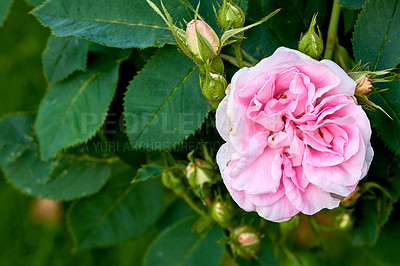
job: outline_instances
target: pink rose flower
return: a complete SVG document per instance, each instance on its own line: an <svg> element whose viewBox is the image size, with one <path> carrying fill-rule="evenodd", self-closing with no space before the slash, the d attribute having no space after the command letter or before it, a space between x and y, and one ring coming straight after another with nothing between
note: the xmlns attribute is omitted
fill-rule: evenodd
<svg viewBox="0 0 400 266"><path fill-rule="evenodd" d="M300 212L311 215L325 208L332 209L339 205L341 197L345 197L354 191L359 181L366 175L374 153L370 144L371 129L369 121L364 111L353 100L356 84L338 65L329 60L317 61L297 51L280 46L273 55L262 60L254 67L241 69L232 77L232 82L226 91L227 95L219 105L216 115L217 129L226 142L218 151L217 160L225 185L233 198L240 207L247 211L255 211L265 219L278 222L285 221Z"/></svg>

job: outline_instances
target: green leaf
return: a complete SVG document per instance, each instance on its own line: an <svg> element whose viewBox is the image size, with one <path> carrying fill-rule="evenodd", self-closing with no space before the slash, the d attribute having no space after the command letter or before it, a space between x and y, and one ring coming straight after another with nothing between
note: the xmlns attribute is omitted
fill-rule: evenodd
<svg viewBox="0 0 400 266"><path fill-rule="evenodd" d="M42 54L49 36L49 31L40 24L37 19L32 16L27 14L31 8L28 4L21 0L17 0L12 4L12 8L0 30L0 85L0 99L5 99L1 102L0 109L0 117L12 113L24 111L37 111L40 102L46 91L47 83L42 68Z"/></svg>
<svg viewBox="0 0 400 266"><path fill-rule="evenodd" d="M254 57L260 59L267 55L271 55L279 46L283 46L294 49L297 49L300 34L306 32L309 26L312 17L314 13L318 12L318 26L323 27L320 22L324 21L326 13L327 5L326 1L320 0L311 1L301 0L284 0L280 1L264 0L253 0L248 2L246 21L247 24L255 23L266 15L281 7L282 9L277 15L266 22L249 30L245 34L246 39L242 45L242 49Z"/></svg>
<svg viewBox="0 0 400 266"><path fill-rule="evenodd" d="M11 115L0 121L0 151L2 155L0 158L0 165L3 169L9 181L18 188L27 194L49 198L63 200L67 200L92 194L98 191L105 183L110 173L109 159L105 158L97 158L86 155L64 154L58 156L45 163L40 160L38 142L33 130L33 124L36 116L31 115Z"/></svg>
<svg viewBox="0 0 400 266"><path fill-rule="evenodd" d="M61 80L78 70L85 70L86 66L88 47L88 41L82 39L77 37L61 37L51 36L48 41L48 47L43 56L43 62L44 68L48 81L51 83Z"/></svg>
<svg viewBox="0 0 400 266"><path fill-rule="evenodd" d="M381 70L394 67L400 63L400 26L400 6L399 1L372 0L367 2L357 22L353 39L353 48L356 60L361 60L362 65L368 62L371 70ZM389 119L382 111L368 112L371 121L380 136L389 147L397 153L400 153L400 140L394 132L400 132L400 81L398 80L388 83L374 84L381 89L391 88L387 91L383 92L378 92L369 99L384 109L394 120Z"/></svg>
<svg viewBox="0 0 400 266"><path fill-rule="evenodd" d="M93 64L86 72L78 72L62 82L55 83L50 86L46 95L41 103L35 126L40 143L41 156L45 161L53 155L63 149L79 143L85 142L92 137L104 122L107 113L108 107L114 95L118 79L118 70L119 64L114 60L109 60L112 62L106 62L100 65Z"/></svg>
<svg viewBox="0 0 400 266"><path fill-rule="evenodd" d="M361 9L364 5L366 1L367 0L340 0L338 1L341 6L352 9Z"/></svg>
<svg viewBox="0 0 400 266"><path fill-rule="evenodd" d="M117 0L112 1L104 0L88 0L84 1L76 0L69 0L67 4L64 0L48 1L33 12L44 24L51 27L55 35L75 35L110 46L120 47L124 48L129 47L136 47L143 48L151 46L162 47L165 43L174 41L165 23L153 10L145 1ZM171 13L171 16L176 20L183 18L188 19L186 11L182 3L178 0L168 1L167 8Z"/></svg>
<svg viewBox="0 0 400 266"><path fill-rule="evenodd" d="M134 182L140 182L145 181L151 178L159 177L162 174L163 170L161 167L156 164L149 164L142 166L138 171L136 177L131 181Z"/></svg>
<svg viewBox="0 0 400 266"><path fill-rule="evenodd" d="M161 231L169 227L180 220L191 215L196 215L196 212L181 198L176 198L166 209L158 220L157 224L157 228ZM163 203L165 202L164 200Z"/></svg>
<svg viewBox="0 0 400 266"><path fill-rule="evenodd" d="M44 2L46 1L44 0L24 0L31 4L37 7L38 6Z"/></svg>
<svg viewBox="0 0 400 266"><path fill-rule="evenodd" d="M14 0L3 0L1 1L0 2L0 25L1 27L3 23L6 18L10 8L13 1Z"/></svg>
<svg viewBox="0 0 400 266"><path fill-rule="evenodd" d="M389 0L369 0L360 15L356 25L353 40L353 48L356 61L360 61L361 59L362 64L369 63L370 69L373 70L381 70L395 67L400 61L400 5L398 0L393 1Z"/></svg>
<svg viewBox="0 0 400 266"><path fill-rule="evenodd" d="M134 168L123 166L114 167L118 172L113 174L108 183L99 193L91 197L82 199L72 206L68 214L69 225L76 241L76 247L79 249L87 247L102 246L112 244L138 236L146 231L155 222L161 207L162 191L162 187L160 181L156 179L151 179L146 181L129 184L135 172Z"/></svg>
<svg viewBox="0 0 400 266"><path fill-rule="evenodd" d="M125 107L124 114L128 135L133 148L166 149L174 147L196 131L202 124L209 110L209 104L205 98L201 93L198 77L199 73L194 63L185 56L179 53L175 47L167 47L160 50L145 66L133 80L129 86L125 98Z"/></svg>
<svg viewBox="0 0 400 266"><path fill-rule="evenodd" d="M147 253L144 266L154 266L161 265L165 266L174 265L195 265L199 266L218 265L224 253L224 246L218 243L218 241L223 239L224 235L223 231L218 225L210 226L200 233L196 233L192 231L192 226L199 216L191 216L183 219L174 224L170 227L163 231L159 238L156 240Z"/></svg>

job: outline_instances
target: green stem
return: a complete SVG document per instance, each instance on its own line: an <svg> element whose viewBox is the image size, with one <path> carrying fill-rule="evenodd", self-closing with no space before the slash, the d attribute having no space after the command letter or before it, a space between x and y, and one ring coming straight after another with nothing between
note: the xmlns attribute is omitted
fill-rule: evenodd
<svg viewBox="0 0 400 266"><path fill-rule="evenodd" d="M337 39L337 31L340 14L340 5L338 4L338 0L334 0L330 19L328 30L327 42L324 55L324 59L332 59L335 46Z"/></svg>
<svg viewBox="0 0 400 266"><path fill-rule="evenodd" d="M241 47L240 49L241 42L239 41L237 42L233 45L235 57L236 57L238 66L239 68L243 68L244 66L244 65L241 52Z"/></svg>
<svg viewBox="0 0 400 266"><path fill-rule="evenodd" d="M187 194L183 194L182 197L189 206L200 215L203 216L207 216L207 213L196 204Z"/></svg>
<svg viewBox="0 0 400 266"><path fill-rule="evenodd" d="M220 54L221 58L229 62L237 67L239 67L237 59L235 57L224 54ZM250 63L246 61L243 61L244 66L249 67L253 66L255 64Z"/></svg>

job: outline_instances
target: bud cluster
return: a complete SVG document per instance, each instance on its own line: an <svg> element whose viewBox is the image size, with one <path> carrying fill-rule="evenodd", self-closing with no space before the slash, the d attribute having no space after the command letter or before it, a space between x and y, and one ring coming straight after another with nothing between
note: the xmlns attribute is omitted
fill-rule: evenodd
<svg viewBox="0 0 400 266"><path fill-rule="evenodd" d="M199 4L195 10L189 1L185 1L185 5L191 10L195 12L194 17L186 26L186 31L178 27L161 1L163 12L150 0L146 0L150 7L165 21L172 33L180 50L199 65L201 73L200 81L203 94L210 102L213 107L217 108L225 95L225 91L227 84L224 75L224 66L221 55L221 49L225 46L231 44L235 44L235 55L237 58L237 65L240 67L244 66L240 50L240 44L243 39L244 31L265 22L279 12L279 8L259 21L248 26L244 27L245 19L245 15L240 6L231 0L222 0L218 11L214 8L215 13L218 25L223 29L220 36L210 27L198 13Z"/></svg>

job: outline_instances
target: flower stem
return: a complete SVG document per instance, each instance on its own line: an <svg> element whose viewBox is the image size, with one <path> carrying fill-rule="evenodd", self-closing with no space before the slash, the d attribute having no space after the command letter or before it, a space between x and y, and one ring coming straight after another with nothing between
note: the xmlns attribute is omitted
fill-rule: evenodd
<svg viewBox="0 0 400 266"><path fill-rule="evenodd" d="M207 216L207 213L196 204L187 194L183 194L182 197L189 206L200 215L203 216Z"/></svg>
<svg viewBox="0 0 400 266"><path fill-rule="evenodd" d="M335 46L337 39L337 31L340 14L340 5L338 4L338 0L334 0L330 19L328 30L327 42L324 55L324 59L332 59Z"/></svg>
<svg viewBox="0 0 400 266"><path fill-rule="evenodd" d="M241 41L239 41L233 45L235 57L236 57L238 66L239 68L243 68L244 66L243 60L242 57L241 50L240 45L241 47Z"/></svg>
<svg viewBox="0 0 400 266"><path fill-rule="evenodd" d="M221 53L220 55L222 59L223 59L229 62L237 67L239 67L237 59L235 57L224 54ZM244 66L249 67L253 66L255 64L250 63L246 61L243 61Z"/></svg>

